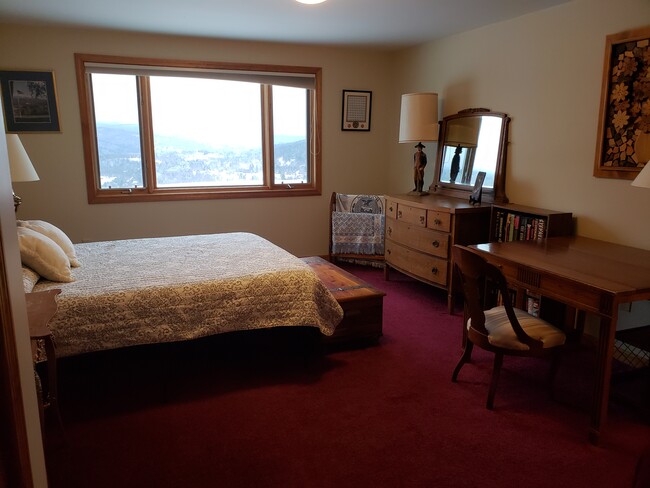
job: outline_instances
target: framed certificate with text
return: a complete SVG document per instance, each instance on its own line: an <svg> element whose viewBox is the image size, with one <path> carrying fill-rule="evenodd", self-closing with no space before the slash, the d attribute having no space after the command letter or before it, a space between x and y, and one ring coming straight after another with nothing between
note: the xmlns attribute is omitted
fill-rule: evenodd
<svg viewBox="0 0 650 488"><path fill-rule="evenodd" d="M370 131L370 126L372 91L343 90L342 111L342 125L341 129L345 131Z"/></svg>

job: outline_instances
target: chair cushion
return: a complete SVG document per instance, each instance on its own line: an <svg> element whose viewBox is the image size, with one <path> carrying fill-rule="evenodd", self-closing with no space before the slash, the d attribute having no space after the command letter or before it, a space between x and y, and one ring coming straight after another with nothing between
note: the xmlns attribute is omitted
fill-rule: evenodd
<svg viewBox="0 0 650 488"><path fill-rule="evenodd" d="M488 340L492 346L515 350L530 350L529 346L519 341L511 325L503 306L499 306L485 311L485 326L489 333ZM543 319L535 317L522 310L514 308L518 320L523 329L528 335L534 339L542 341L544 349L564 345L566 337L563 332ZM468 329L471 325L471 318L468 322Z"/></svg>

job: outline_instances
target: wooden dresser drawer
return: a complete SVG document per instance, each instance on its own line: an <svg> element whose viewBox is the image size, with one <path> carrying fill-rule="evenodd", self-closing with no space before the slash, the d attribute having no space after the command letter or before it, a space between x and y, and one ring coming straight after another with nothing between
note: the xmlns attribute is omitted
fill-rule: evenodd
<svg viewBox="0 0 650 488"><path fill-rule="evenodd" d="M427 213L426 209L414 207L407 205L402 204L398 204L397 211L397 220L413 224L422 227L426 227L426 221Z"/></svg>
<svg viewBox="0 0 650 488"><path fill-rule="evenodd" d="M386 260L389 264L410 274L415 275L419 278L439 285L447 285L447 278L448 260L440 258L407 248L387 239L385 246L385 254Z"/></svg>
<svg viewBox="0 0 650 488"><path fill-rule="evenodd" d="M397 217L397 211L398 205L395 201L390 199L386 199L386 203L385 212L386 217L396 219Z"/></svg>
<svg viewBox="0 0 650 488"><path fill-rule="evenodd" d="M449 234L435 231L392 219L386 219L386 236L395 242L438 257L447 259L449 253Z"/></svg>
<svg viewBox="0 0 650 488"><path fill-rule="evenodd" d="M428 228L444 232L450 232L451 228L451 214L446 212L442 212L434 210L427 210L427 226Z"/></svg>

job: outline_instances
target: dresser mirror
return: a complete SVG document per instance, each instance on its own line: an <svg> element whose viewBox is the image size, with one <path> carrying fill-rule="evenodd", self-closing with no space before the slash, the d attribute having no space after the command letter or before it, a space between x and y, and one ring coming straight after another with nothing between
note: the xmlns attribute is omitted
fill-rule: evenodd
<svg viewBox="0 0 650 488"><path fill-rule="evenodd" d="M508 138L508 127L510 120L506 113L495 112L482 108L474 108L461 111L457 114L444 117L441 121L434 180L429 189L431 192L466 199L472 194L477 176L481 172L485 173L482 194L482 202L508 203L508 199L505 194L505 172Z"/></svg>

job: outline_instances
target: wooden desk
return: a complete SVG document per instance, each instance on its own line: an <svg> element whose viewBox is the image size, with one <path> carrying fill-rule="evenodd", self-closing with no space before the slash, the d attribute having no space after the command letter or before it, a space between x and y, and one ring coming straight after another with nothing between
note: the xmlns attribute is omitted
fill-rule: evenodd
<svg viewBox="0 0 650 488"><path fill-rule="evenodd" d="M529 290L600 317L600 328L598 342L596 377L591 410L590 441L596 444L606 421L610 388L612 360L619 304L650 299L650 251L577 236L573 237L555 237L544 240L480 244L467 247L501 268L509 284L517 290ZM523 293L517 293L518 300L523 300Z"/></svg>

